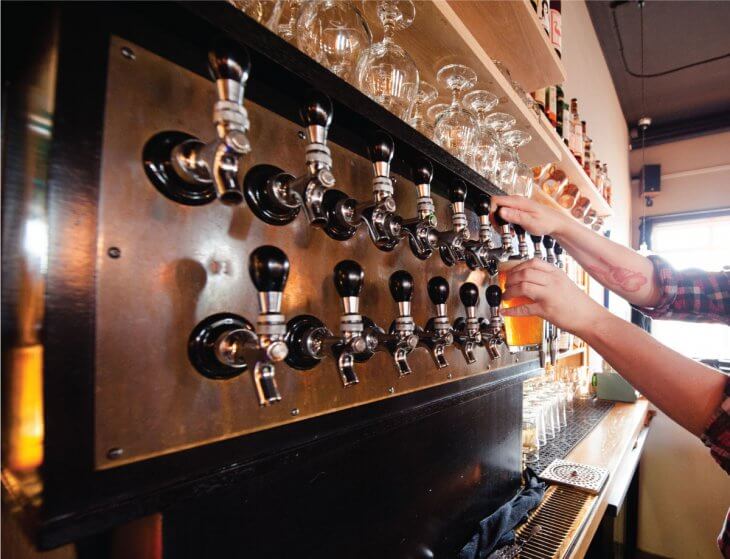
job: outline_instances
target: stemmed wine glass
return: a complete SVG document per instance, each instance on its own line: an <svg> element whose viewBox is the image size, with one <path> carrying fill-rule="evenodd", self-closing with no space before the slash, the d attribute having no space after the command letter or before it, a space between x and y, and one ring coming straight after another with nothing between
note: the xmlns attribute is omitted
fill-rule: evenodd
<svg viewBox="0 0 730 559"><path fill-rule="evenodd" d="M301 10L304 0L276 0L277 8L277 12L273 23L272 30L289 43L296 44L298 28L297 29L298 19L301 14Z"/></svg>
<svg viewBox="0 0 730 559"><path fill-rule="evenodd" d="M350 1L336 0L314 0L303 5L297 21L297 45L299 49L343 79L348 80L353 79L353 72L360 52L371 44L372 36L365 20L361 14Z"/></svg>
<svg viewBox="0 0 730 559"><path fill-rule="evenodd" d="M490 132L489 138L492 142L488 147L486 152L483 156L481 173L496 185L499 185L498 176L499 153L502 148L500 133L510 129L516 122L516 118L507 113L501 112L494 112L483 117L480 122L480 126Z"/></svg>
<svg viewBox="0 0 730 559"><path fill-rule="evenodd" d="M434 102L438 96L438 92L436 88L427 82L421 80L418 84L406 83L404 87L407 91L407 96L413 99L413 105L407 121L413 128L430 138L433 131L433 127L429 121L429 118L425 107Z"/></svg>
<svg viewBox="0 0 730 559"><path fill-rule="evenodd" d="M490 111L500 102L497 96L486 90L475 90L465 95L463 101L466 107L476 114L478 124L473 143L469 164L484 177L489 178L489 173L494 166L497 152L498 139L493 131L484 123Z"/></svg>
<svg viewBox="0 0 730 559"><path fill-rule="evenodd" d="M516 166L512 189L510 194L519 195L528 198L531 196L534 185L534 174L532 169L527 165L521 162Z"/></svg>
<svg viewBox="0 0 730 559"><path fill-rule="evenodd" d="M374 5L377 17L383 26L384 34L382 41L373 44L362 52L357 63L355 73L357 85L364 93L402 119L406 120L411 109L414 94L418 92L419 74L417 67L408 53L393 41L394 31L404 29L411 25L415 16L415 7L412 0L377 0L377 2L364 2L366 7ZM406 84L414 84L406 89Z"/></svg>
<svg viewBox="0 0 730 559"><path fill-rule="evenodd" d="M467 162L472 146L474 135L477 129L477 122L473 115L462 106L460 97L463 92L474 87L477 80L477 74L470 68L460 64L450 64L441 68L437 74L437 81L451 91L452 99L450 106L439 118L434 129L434 137L436 142L462 161Z"/></svg>
<svg viewBox="0 0 730 559"><path fill-rule="evenodd" d="M520 162L516 149L531 141L531 136L527 133L518 129L514 129L501 133L500 141L499 159L497 165L497 185L505 191L512 191L514 185L516 169Z"/></svg>
<svg viewBox="0 0 730 559"><path fill-rule="evenodd" d="M282 0L270 1L272 0L228 0L232 5L246 14L251 18L273 31L277 32L276 25L280 16L282 8Z"/></svg>

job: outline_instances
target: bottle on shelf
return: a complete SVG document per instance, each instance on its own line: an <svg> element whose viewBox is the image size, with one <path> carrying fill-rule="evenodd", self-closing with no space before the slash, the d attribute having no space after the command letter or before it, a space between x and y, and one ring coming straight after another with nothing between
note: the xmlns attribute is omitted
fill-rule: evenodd
<svg viewBox="0 0 730 559"><path fill-rule="evenodd" d="M547 92L547 88L541 88L533 92L533 96L536 102L542 111L543 113L547 114L546 104L547 102L546 98Z"/></svg>
<svg viewBox="0 0 730 559"><path fill-rule="evenodd" d="M594 178L592 160L592 139L587 136L584 136L584 146L583 167L586 172L592 180L596 180Z"/></svg>
<svg viewBox="0 0 730 559"><path fill-rule="evenodd" d="M584 149L583 139L582 126L578 112L577 99L572 97L570 105L570 124L569 141L568 146L576 159L581 162Z"/></svg>
<svg viewBox="0 0 730 559"><path fill-rule="evenodd" d="M557 101L556 86L550 86L546 88L546 115L553 126L553 127L557 127Z"/></svg>
<svg viewBox="0 0 730 559"><path fill-rule="evenodd" d="M595 184L596 188L602 196L604 192L604 176L602 168L599 160L595 160L593 166L593 172L592 172L594 184Z"/></svg>
<svg viewBox="0 0 730 559"><path fill-rule="evenodd" d="M555 124L557 133L561 138L563 137L564 111L564 95L561 85L555 86L556 100L556 122Z"/></svg>
<svg viewBox="0 0 730 559"><path fill-rule="evenodd" d="M550 36L550 0L538 0L538 6L537 15L541 22L546 33Z"/></svg>
<svg viewBox="0 0 730 559"><path fill-rule="evenodd" d="M607 164L604 163L602 168L603 180L603 195L609 206L612 206L612 188L611 181L608 174L607 168Z"/></svg>
<svg viewBox="0 0 730 559"><path fill-rule="evenodd" d="M551 42L558 56L561 57L562 47L562 34L561 11L561 0L550 0L550 36Z"/></svg>

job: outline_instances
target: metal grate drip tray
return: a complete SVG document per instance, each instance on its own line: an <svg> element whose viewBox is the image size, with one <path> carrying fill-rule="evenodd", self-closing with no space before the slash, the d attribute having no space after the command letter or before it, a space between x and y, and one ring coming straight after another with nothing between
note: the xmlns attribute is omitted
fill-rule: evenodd
<svg viewBox="0 0 730 559"><path fill-rule="evenodd" d="M595 496L570 487L556 486L551 486L547 489L544 499L535 511L531 513L527 521L515 531L517 542L525 541L518 556L523 559L560 559L566 554L589 514L595 501ZM533 534L528 539L528 534ZM539 525L540 529L534 529Z"/></svg>

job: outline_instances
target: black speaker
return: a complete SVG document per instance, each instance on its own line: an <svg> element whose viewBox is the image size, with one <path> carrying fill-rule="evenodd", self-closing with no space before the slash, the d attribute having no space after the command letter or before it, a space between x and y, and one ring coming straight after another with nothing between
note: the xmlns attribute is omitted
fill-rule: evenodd
<svg viewBox="0 0 730 559"><path fill-rule="evenodd" d="M643 180L641 185L643 194L655 193L654 194L661 192L661 165L645 165L643 168Z"/></svg>

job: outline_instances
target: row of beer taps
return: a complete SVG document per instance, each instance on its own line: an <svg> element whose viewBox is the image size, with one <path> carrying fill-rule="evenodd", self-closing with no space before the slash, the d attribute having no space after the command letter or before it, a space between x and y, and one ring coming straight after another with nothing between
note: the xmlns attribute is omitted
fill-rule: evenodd
<svg viewBox="0 0 730 559"><path fill-rule="evenodd" d="M354 260L343 260L334 267L333 282L341 302L339 333L335 333L316 317L311 315L298 315L287 322L281 311L282 299L289 272L289 259L279 248L266 245L253 250L249 259L249 273L258 293L260 311L255 326L243 317L230 313L221 313L208 317L196 326L189 339L188 355L192 363L200 373L210 378L225 379L240 375L248 369L252 371L260 406L265 406L281 400L275 373L276 363L284 361L293 369L309 370L327 358L332 358L344 387L359 383L356 364L368 361L377 352L383 351L391 355L398 377L412 373L407 357L419 347L429 352L437 368L448 367L445 352L448 347L454 345L459 348L467 364L476 362L476 349L484 347L492 360L500 357L500 346L505 343L502 319L500 315L501 289L496 285L489 285L484 292L490 309L489 317L478 317L479 290L476 284L468 282L461 285L458 293L466 314L450 324L447 307L450 290L447 280L441 276L431 277L426 288L435 309L434 314L422 328L416 324L411 313L411 302L415 286L412 275L403 269L395 272L389 277L389 289L398 313L386 331L360 312L360 297L364 281L364 269Z"/></svg>
<svg viewBox="0 0 730 559"><path fill-rule="evenodd" d="M305 165L303 173L295 176L273 165L255 165L246 172L241 185L238 179L245 155L252 149L248 139L249 121L244 102L244 92L250 69L248 53L238 45L218 41L209 53L209 68L215 79L219 98L214 107L213 116L218 138L208 143L182 133L161 133L148 142L145 151L145 169L149 178L161 192L179 202L197 205L217 199L228 206L245 202L254 214L268 224L283 226L293 221L301 212L312 226L319 228L335 240L351 239L360 228L364 228L375 246L382 251L391 251L406 238L414 255L423 261L437 251L448 266L463 261L472 269L496 270L497 262L510 257L512 244L511 227L495 215L502 239L501 247L494 247L490 217L490 196L480 193L473 202L479 219L479 236L471 239L465 211L467 188L463 181L455 181L449 190L451 209L451 227L439 231L431 189L433 166L426 158L413 164L412 177L418 191L415 216L405 218L397 213L393 180L390 173L394 150L393 138L383 132L375 133L367 149L373 166L372 195L369 199L358 200L337 189L327 137L333 114L332 102L323 94L311 91L300 111L307 141L304 153Z"/></svg>

